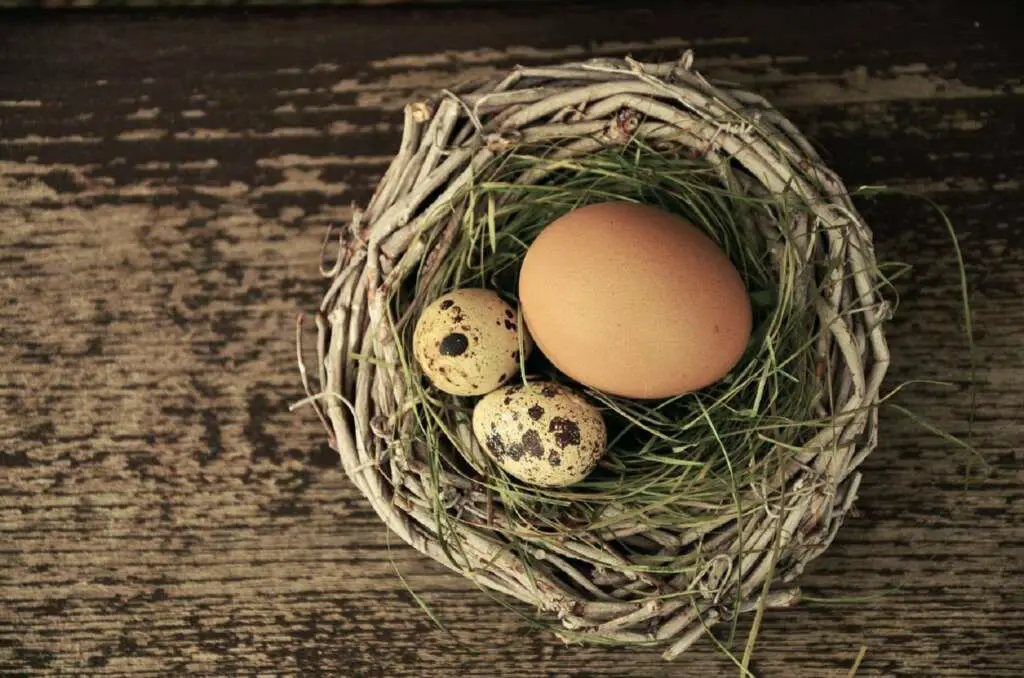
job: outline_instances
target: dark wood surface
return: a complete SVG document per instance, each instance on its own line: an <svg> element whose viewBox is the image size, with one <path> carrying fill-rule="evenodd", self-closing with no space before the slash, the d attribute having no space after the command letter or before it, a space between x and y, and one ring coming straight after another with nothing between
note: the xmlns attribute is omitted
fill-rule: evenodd
<svg viewBox="0 0 1024 678"><path fill-rule="evenodd" d="M707 641L671 665L655 651L570 647L526 630L519 618L461 579L392 540L344 475L310 411L286 409L300 397L292 342L295 313L314 309L324 288L315 268L323 229L366 200L397 144L401 105L465 76L498 73L511 66L626 52L660 59L694 46L699 70L748 84L771 98L812 136L850 185L883 184L917 191L944 206L961 234L971 289L978 362L974 443L987 468L890 408L883 410L880 449L867 461L857 514L800 582L808 595L833 599L767 615L755 664L761 677L843 677L866 646L858 676L1019 677L1024 663L1024 191L1022 48L1012 3L721 3L664 5L649 9L546 7L353 10L328 14L10 19L0 26L0 669L3 675L171 676L176 675L493 676L732 676L737 670ZM951 433L968 436L968 366L955 259L941 221L923 202L889 198L864 204L881 259L913 263L891 331L893 378L948 380L952 386L912 385L893 400ZM447 628L437 629L404 588L397 569Z"/></svg>

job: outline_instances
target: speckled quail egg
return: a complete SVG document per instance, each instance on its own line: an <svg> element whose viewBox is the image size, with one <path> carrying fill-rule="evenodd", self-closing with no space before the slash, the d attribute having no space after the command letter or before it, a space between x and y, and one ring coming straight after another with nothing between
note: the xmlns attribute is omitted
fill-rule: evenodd
<svg viewBox="0 0 1024 678"><path fill-rule="evenodd" d="M478 402L473 411L473 431L482 447L509 474L525 482L540 486L563 487L579 482L591 472L605 451L607 436L606 427L600 412L582 397L567 387L554 382L544 381L509 385L488 394Z"/></svg>
<svg viewBox="0 0 1024 678"><path fill-rule="evenodd" d="M520 370L520 329L523 334L523 345L528 356L532 343L514 309L494 291L480 288L462 288L444 294L425 308L417 322L413 338L414 355L423 372L441 391L460 396L480 395L494 391Z"/></svg>

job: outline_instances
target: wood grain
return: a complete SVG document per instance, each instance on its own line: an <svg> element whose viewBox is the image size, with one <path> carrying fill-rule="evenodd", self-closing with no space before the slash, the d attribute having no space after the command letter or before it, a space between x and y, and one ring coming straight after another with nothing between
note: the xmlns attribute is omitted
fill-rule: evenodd
<svg viewBox="0 0 1024 678"><path fill-rule="evenodd" d="M892 386L906 379L945 380L952 385L913 384L893 399L951 434L972 438L983 464L889 408L883 411L881 447L866 463L858 514L801 580L807 594L859 601L812 603L766 617L757 655L758 676L845 677L862 644L869 648L857 676L1019 676L1024 658L1024 309L1024 154L1018 141L1024 56L1009 3L921 3L761 4L727 2L634 11L603 7L384 9L296 15L18 20L0 27L0 615L0 675L656 676L737 675L708 640L674 664L664 664L656 651L569 647L532 632L514 612L390 538L344 475L310 411L286 409L300 397L292 342L295 314L315 307L324 288L315 268L322 230L365 202L395 147L402 104L463 77L492 75L510 67L608 53L664 58L694 46L702 71L741 82L768 95L813 137L850 185L883 184L915 190L942 205L960 233L971 291L978 369L973 428L957 265L942 220L921 201L892 197L863 203L881 259L910 262L915 272L897 282L902 298L892 329ZM447 629L437 629L406 591L396 570L431 608Z"/></svg>

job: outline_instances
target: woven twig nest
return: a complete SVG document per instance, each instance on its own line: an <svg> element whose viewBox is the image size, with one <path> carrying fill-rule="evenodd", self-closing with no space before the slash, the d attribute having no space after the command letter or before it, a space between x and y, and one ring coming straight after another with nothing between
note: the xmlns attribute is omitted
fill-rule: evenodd
<svg viewBox="0 0 1024 678"><path fill-rule="evenodd" d="M339 259L323 272L331 281L318 315L318 393L311 397L349 476L388 527L414 548L487 588L532 605L567 640L665 644L668 659L685 650L708 629L745 611L795 604L800 592L789 583L830 544L855 498L861 476L855 470L876 445L878 392L889 360L882 328L890 307L878 291L881 283L868 229L849 200L847 189L794 126L760 96L729 85L711 83L693 69L689 51L678 62L653 64L603 59L544 68L517 68L502 79L441 93L435 99L407 105L401 146L368 205L340 235ZM508 494L496 491L462 409L452 405L450 423L439 435L425 435L418 423L425 397L419 373L410 372L409 326L440 284L434 281L462 231L495 206L477 203L468 189L503 171L503 181L525 185L545 181L552 172L534 168L511 176L501 157L542 146L546 160L580 158L633 142L672 158L699 159L729 191L758 200L769 198L787 209L759 210L749 219L788 306L807 313L815 326L800 350L814 368L794 379L812 383L818 396L809 404L819 425L787 434L787 443L759 442L780 460L770 472L738 484L720 501L681 501L677 524L611 501L590 524L575 515L572 529L554 533L523 523Z"/></svg>

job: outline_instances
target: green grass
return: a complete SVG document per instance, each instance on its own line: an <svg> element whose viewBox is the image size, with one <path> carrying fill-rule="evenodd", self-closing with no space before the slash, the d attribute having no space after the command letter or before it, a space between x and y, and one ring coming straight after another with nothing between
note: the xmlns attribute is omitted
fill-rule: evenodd
<svg viewBox="0 0 1024 678"><path fill-rule="evenodd" d="M731 511L739 522L752 509L739 501L744 489L773 476L803 442L832 423L831 417L815 417L814 405L824 398L814 348L819 330L808 304L795 303L793 290L807 285L790 255L773 262L758 223L788 224L794 208L773 198L742 195L724 188L717 171L699 158L665 155L635 142L571 160L552 158L546 149L519 149L502 157L469 188L463 197L469 207L440 270L428 278L422 269L414 282L398 290L392 300L394 317L410 319L396 330L407 353L417 310L447 290L466 286L492 288L514 303L519 266L531 242L545 226L572 209L594 202L625 200L653 205L682 216L703 229L729 257L745 281L753 303L755 328L746 354L727 379L700 392L658 401L638 401L612 396L570 383L536 352L521 368L521 378L550 378L569 383L585 393L603 413L609 429L609 448L598 469L583 482L568 488L539 488L520 484L487 459L480 474L461 460L470 456L453 434L459 422L467 422L473 403L428 389L417 366L407 359L405 378L416 405L417 435L431 451L429 480L438 492L445 474L456 474L492 494L509 519L489 526L513 544L595 534L626 519L654 529L695 527ZM668 574L697 564L699 553L663 568L650 562L652 554L627 550L635 570ZM526 184L516 181L530 170L543 170L544 179ZM457 519L438 506L438 523ZM604 515L611 505L617 510L613 519Z"/></svg>

